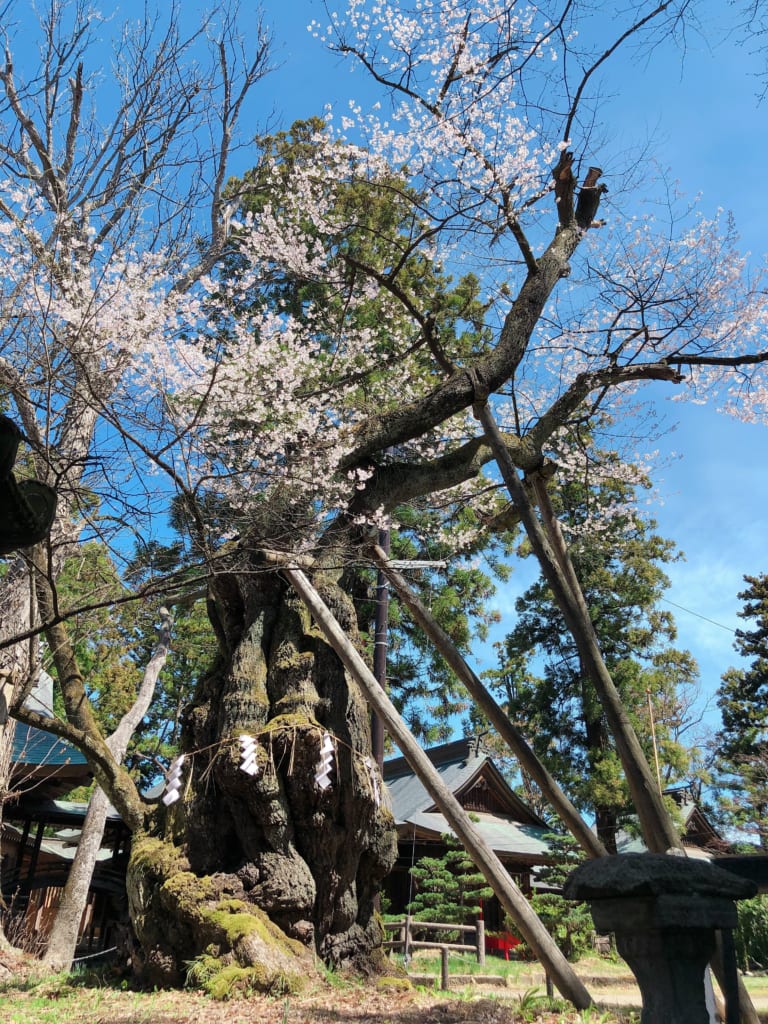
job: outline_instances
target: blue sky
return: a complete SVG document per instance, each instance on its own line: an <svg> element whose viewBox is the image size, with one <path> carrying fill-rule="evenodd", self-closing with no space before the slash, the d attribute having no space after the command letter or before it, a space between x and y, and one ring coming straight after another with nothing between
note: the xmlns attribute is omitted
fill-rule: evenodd
<svg viewBox="0 0 768 1024"><path fill-rule="evenodd" d="M728 35L733 10L721 2L707 2L698 4L701 32L688 32L684 56L671 42L656 52L650 65L616 61L608 78L603 113L610 127L610 150L597 159L606 169L617 155L650 140L653 157L691 198L701 192L704 211L712 214L719 206L733 212L746 249L759 259L768 247L768 214L763 183L768 102L758 104L760 58L736 34ZM655 477L660 502L652 508L662 534L677 541L687 560L667 569L673 583L667 595L678 622L680 646L689 648L699 661L704 691L712 693L724 669L737 662L732 643L744 573L768 571L768 475L765 470L766 427L737 422L711 408L672 403L661 388L657 392L662 414L673 428L658 445L666 456ZM365 80L313 40L305 28L313 17L325 24L323 4L312 0L293 0L289 3L266 3L267 19L274 27L276 60L282 65L266 82L279 124L322 111L327 103L341 114L350 98L365 94ZM515 595L525 582L522 574L498 600L502 612L511 611Z"/></svg>
<svg viewBox="0 0 768 1024"><path fill-rule="evenodd" d="M661 387L658 392L663 414L675 425L659 446L671 459L655 474L661 502L653 508L662 534L676 540L687 560L667 569L673 583L667 595L677 619L680 644L690 649L699 661L704 689L711 692L725 669L737 662L731 631L739 625L737 593L743 588L743 575L768 571L768 482L765 426L739 422L710 408L670 402ZM752 253L756 264L768 250L768 208L761 182L766 151L764 140L768 123L768 101L758 103L760 59L750 44L727 32L733 10L723 3L700 3L702 33L689 33L684 58L670 45L630 88L624 88L606 108L616 143L629 145L647 136L653 140L652 153L690 197L701 193L703 209L711 215L719 207L733 212L744 250ZM617 63L610 78L615 89L621 89L624 71Z"/></svg>

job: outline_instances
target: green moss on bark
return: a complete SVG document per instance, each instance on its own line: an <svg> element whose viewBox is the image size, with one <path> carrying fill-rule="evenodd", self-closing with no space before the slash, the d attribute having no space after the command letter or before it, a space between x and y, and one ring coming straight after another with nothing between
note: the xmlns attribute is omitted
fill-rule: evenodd
<svg viewBox="0 0 768 1024"><path fill-rule="evenodd" d="M306 956L307 950L301 943L290 938L270 920L268 916L256 907L239 900L232 899L221 901L211 910L205 912L205 920L219 933L214 937L219 942L224 941L237 952L238 946L244 939L253 936L263 942L274 946L287 955Z"/></svg>
<svg viewBox="0 0 768 1024"><path fill-rule="evenodd" d="M301 988L301 978L297 975L293 975L288 972L282 972L269 976L260 965L249 967L242 967L232 964L224 967L204 983L204 990L215 999L224 1000L247 997L257 993L264 993L274 995L296 994Z"/></svg>
<svg viewBox="0 0 768 1024"><path fill-rule="evenodd" d="M167 877L179 870L185 870L189 867L186 859L178 848L162 839L139 833L133 835L131 850L131 868L134 873L144 875L153 875L157 877Z"/></svg>
<svg viewBox="0 0 768 1024"><path fill-rule="evenodd" d="M411 990L414 987L407 977L393 976L381 976L376 981L376 988L380 991L396 991L398 992Z"/></svg>
<svg viewBox="0 0 768 1024"><path fill-rule="evenodd" d="M294 993L300 990L307 975L307 949L284 935L262 912L238 900L219 901L213 908L203 908L201 912L201 932L212 938L204 953L197 958L188 973L188 983L200 985L212 997L222 1000L259 993ZM296 971L285 965L296 962Z"/></svg>
<svg viewBox="0 0 768 1024"><path fill-rule="evenodd" d="M215 894L210 879L206 877L199 877L188 871L182 871L176 873L163 884L161 891L166 902L170 899L173 905L178 907L184 917L193 921L198 919L204 923L206 915L204 908L205 902L213 898Z"/></svg>

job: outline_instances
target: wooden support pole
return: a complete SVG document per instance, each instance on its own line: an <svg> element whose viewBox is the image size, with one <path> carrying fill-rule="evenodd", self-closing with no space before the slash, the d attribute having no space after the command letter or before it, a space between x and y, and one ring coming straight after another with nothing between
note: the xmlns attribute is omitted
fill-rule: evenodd
<svg viewBox="0 0 768 1024"><path fill-rule="evenodd" d="M647 847L650 851L663 853L673 849L684 851L683 844L655 783L652 772L602 656L583 593L542 480L536 480L534 484L542 511L543 527L537 517L486 400L475 404L474 414L481 423L507 489L520 517L543 574L550 586L597 692L619 754ZM741 1024L759 1024L759 1019L742 979L738 977ZM725 974L721 956L716 954L711 964L722 986Z"/></svg>
<svg viewBox="0 0 768 1024"><path fill-rule="evenodd" d="M376 590L373 663L373 674L383 689L386 689L389 593L386 575L380 569L377 578ZM383 770L385 739L383 721L372 711L371 732L371 744L373 757L381 771ZM388 552L390 543L390 530L379 530L379 545L383 551Z"/></svg>
<svg viewBox="0 0 768 1024"><path fill-rule="evenodd" d="M543 795L587 854L591 857L607 856L606 849L524 738L470 667L452 640L435 619L402 575L390 566L386 553L379 545L374 545L373 552L379 569L386 577L416 622L433 642L445 660L517 758L522 767L535 781Z"/></svg>
<svg viewBox="0 0 768 1024"><path fill-rule="evenodd" d="M533 952L553 979L560 993L578 1009L585 1009L593 1004L590 995L496 855L477 832L468 814L445 784L358 652L306 576L299 570L287 567L281 571L309 609L316 623L342 662L361 688L373 710L380 716L389 733L428 792L476 866L488 882Z"/></svg>
<svg viewBox="0 0 768 1024"><path fill-rule="evenodd" d="M575 573L557 522L545 499L542 525L537 517L488 405L485 401L475 406L474 413L481 423L505 484L523 524L543 574L549 585L577 646L580 656L598 695L621 761L647 848L652 852L664 853L671 849L683 849L679 834L659 792L642 748L604 661L581 587Z"/></svg>

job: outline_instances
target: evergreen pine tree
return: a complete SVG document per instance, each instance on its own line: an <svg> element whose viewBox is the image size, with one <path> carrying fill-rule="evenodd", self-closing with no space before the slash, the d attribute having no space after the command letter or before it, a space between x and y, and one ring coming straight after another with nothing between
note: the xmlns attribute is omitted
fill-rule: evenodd
<svg viewBox="0 0 768 1024"><path fill-rule="evenodd" d="M768 850L768 573L756 576L744 576L748 588L738 594L744 605L739 617L754 622L754 629L736 631L735 648L742 657L752 659L748 669L730 669L723 675L717 698L724 726L718 735L718 765L722 790L721 807L727 822L743 831L755 835L762 850Z"/></svg>
<svg viewBox="0 0 768 1024"><path fill-rule="evenodd" d="M473 922L480 912L482 900L492 897L493 893L460 844L450 833L441 836L446 845L446 852L440 857L423 857L410 869L415 888L415 895L407 909L416 920L446 923L467 924Z"/></svg>
<svg viewBox="0 0 768 1024"><path fill-rule="evenodd" d="M593 484L575 479L561 486L551 500L570 539L571 556L587 600L591 617L607 664L651 763L654 757L648 697L650 693L654 729L658 745L662 786L671 785L685 777L690 755L680 737L687 723L681 688L696 686L698 669L690 653L674 648L676 629L672 615L658 606L668 581L662 567L679 556L674 544L655 533L655 523L644 520L634 508L634 488L617 477ZM510 714L576 804L595 815L599 838L614 852L618 828L632 813L622 768L594 687L579 658L578 650L544 579L536 580L517 601L518 622L501 646L501 670L487 674L494 679Z"/></svg>
<svg viewBox="0 0 768 1024"><path fill-rule="evenodd" d="M568 875L585 860L583 852L572 837L556 833L550 833L545 838L549 848L551 861L538 872L538 882L543 887L547 887L552 891L539 891L532 896L531 903L538 916L568 960L576 960L591 948L591 940L594 928L588 903L565 900L560 891Z"/></svg>

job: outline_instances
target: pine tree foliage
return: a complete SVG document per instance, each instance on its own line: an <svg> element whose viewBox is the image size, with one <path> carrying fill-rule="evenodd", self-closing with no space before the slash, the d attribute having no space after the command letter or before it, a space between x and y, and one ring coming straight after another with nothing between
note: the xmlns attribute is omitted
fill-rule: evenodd
<svg viewBox="0 0 768 1024"><path fill-rule="evenodd" d="M446 852L440 857L421 857L411 870L411 876L416 889L414 897L407 908L416 920L441 923L469 924L476 918L481 910L482 900L490 898L493 894L482 876L475 868L464 849L450 833L441 836L446 845Z"/></svg>
<svg viewBox="0 0 768 1024"><path fill-rule="evenodd" d="M397 265L400 287L429 307L434 343L458 362L487 353L490 339L478 277L471 273L454 278L417 249L409 251L406 241L418 232L423 198L403 177L391 173L383 183L338 176L322 184L324 197L333 199L335 225L306 223L305 229L322 247L343 284L341 295L330 279L321 280L304 266L275 265L247 292L251 310L264 307L306 323L310 309L315 325L319 319L320 362L324 362L330 384L335 388L333 365L339 323L349 314L347 291L353 289L361 267ZM480 508L445 494L438 502L415 495L393 509L387 520L393 559L436 563L439 568L422 568L409 575L431 612L461 650L468 651L473 641L484 640L494 615L488 610L496 578L507 578L502 546L484 552L485 572L469 559L485 547L490 533L482 518L489 520L505 506L492 486ZM468 709L467 693L444 661L392 595L390 600L387 673L390 696L413 732L426 744L444 741L452 734L454 716ZM259 138L259 161L242 179L230 181L229 190L244 217L288 209L294 173L319 173L322 161L318 140L335 150L327 124L319 117L295 122L288 131ZM379 332L374 359L355 367L356 386L349 397L357 408L375 408L374 390L384 385L396 368L391 336L399 331L410 333L404 309L393 321L385 303L385 289L377 289L353 311L357 328ZM346 587L355 597L360 629L372 653L375 573L358 564L346 572ZM375 472L387 472L396 462L417 465L420 458L399 447L377 456ZM437 380L429 359L416 352L415 373ZM246 262L235 252L227 263L234 277L249 270ZM462 555L457 560L457 537Z"/></svg>
<svg viewBox="0 0 768 1024"><path fill-rule="evenodd" d="M738 965L742 971L765 970L768 965L768 895L761 894L747 900L740 900L737 905L738 917L738 927L733 931Z"/></svg>
<svg viewBox="0 0 768 1024"><path fill-rule="evenodd" d="M584 902L567 901L559 892L569 873L584 861L583 853L572 838L555 832L545 837L552 857L551 863L542 868L538 876L538 881L543 888L547 887L552 891L538 891L532 897L532 906L564 955L570 960L576 960L589 950L594 927L588 905Z"/></svg>
<svg viewBox="0 0 768 1024"><path fill-rule="evenodd" d="M743 577L748 587L737 596L745 603L738 616L752 623L752 629L737 629L734 647L742 657L751 660L748 669L732 668L723 675L717 698L722 717L723 726L717 738L721 793L721 808L728 823L755 837L763 850L768 850L768 574Z"/></svg>
<svg viewBox="0 0 768 1024"><path fill-rule="evenodd" d="M584 480L565 483L552 498L571 537L572 556L608 666L652 765L654 756L648 697L650 693L662 785L672 785L686 776L690 756L683 737L690 722L690 694L697 686L697 666L689 652L674 648L676 629L672 615L658 605L668 581L662 567L680 556L673 543L657 535L654 522L644 520L636 509L634 489L616 477L591 485ZM617 828L632 813L623 774L598 697L580 662L576 646L545 582L538 578L515 603L519 618L500 649L501 668L490 674L515 721L578 806L595 814L603 842L613 848ZM598 533L595 521L603 523Z"/></svg>

